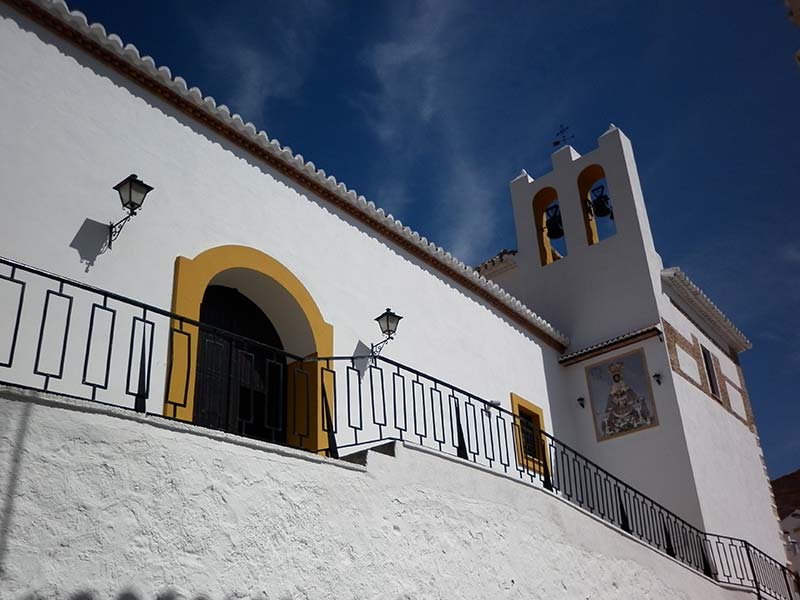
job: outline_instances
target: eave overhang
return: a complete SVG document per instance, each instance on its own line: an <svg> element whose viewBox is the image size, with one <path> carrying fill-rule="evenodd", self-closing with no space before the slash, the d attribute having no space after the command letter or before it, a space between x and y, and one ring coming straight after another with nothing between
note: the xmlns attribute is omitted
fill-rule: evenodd
<svg viewBox="0 0 800 600"><path fill-rule="evenodd" d="M668 295L685 304L701 317L712 328L713 332L729 345L732 350L737 353L750 349L752 345L750 341L699 287L678 267L673 267L662 270L661 275L662 283Z"/></svg>

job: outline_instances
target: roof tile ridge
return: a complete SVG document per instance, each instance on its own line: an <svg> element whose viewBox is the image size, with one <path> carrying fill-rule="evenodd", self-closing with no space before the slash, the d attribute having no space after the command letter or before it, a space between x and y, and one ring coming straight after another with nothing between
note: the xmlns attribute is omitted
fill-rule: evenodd
<svg viewBox="0 0 800 600"><path fill-rule="evenodd" d="M472 268L443 248L430 241L361 195L310 162L306 162L301 154L294 154L291 148L283 145L250 122L245 122L241 116L232 112L225 104L218 104L212 96L203 97L201 89L195 87L189 88L187 83L181 76L173 76L168 66L157 66L154 59L149 56L142 57L135 45L127 44L116 34L108 34L104 26L98 23L89 24L86 16L81 11L70 11L65 0L28 0L82 34L93 39L106 49L146 75L155 79L214 118L218 119L290 166L300 171L321 186L402 237L440 262L471 280L485 291L546 334L565 346L569 344L568 337L499 286L484 277Z"/></svg>
<svg viewBox="0 0 800 600"><path fill-rule="evenodd" d="M704 305L707 310L713 314L724 328L727 329L730 335L738 340L745 349L752 347L752 343L738 327L733 322L687 274L678 266L662 269L662 274L675 279L684 287L699 304Z"/></svg>

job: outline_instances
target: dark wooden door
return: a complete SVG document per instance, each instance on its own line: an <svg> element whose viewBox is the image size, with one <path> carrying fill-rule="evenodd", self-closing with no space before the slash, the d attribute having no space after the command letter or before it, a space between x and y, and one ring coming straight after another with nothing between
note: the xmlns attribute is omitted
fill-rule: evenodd
<svg viewBox="0 0 800 600"><path fill-rule="evenodd" d="M286 358L282 351L283 345L273 324L260 308L245 296L233 288L212 285L207 288L201 306L200 321L234 334L233 336L201 327L195 399L194 420L197 424L282 444L286 441ZM258 343L242 339L236 336L245 337Z"/></svg>

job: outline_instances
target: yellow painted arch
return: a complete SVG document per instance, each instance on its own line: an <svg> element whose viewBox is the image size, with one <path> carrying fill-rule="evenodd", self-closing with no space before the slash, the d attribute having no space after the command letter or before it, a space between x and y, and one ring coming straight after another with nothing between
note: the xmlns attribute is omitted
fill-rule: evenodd
<svg viewBox="0 0 800 600"><path fill-rule="evenodd" d="M199 322L201 304L207 287L217 275L233 269L245 269L272 279L292 297L304 314L313 337L316 356L333 356L333 327L325 321L319 308L311 295L303 284L288 268L272 257L254 248L236 245L224 245L205 250L192 259L177 256L175 263L172 308L173 313ZM164 407L165 416L192 422L194 406L194 392L198 351L198 328L175 319L170 340L170 364L168 369L167 396ZM322 375L320 367L315 362L314 369L315 375L310 383L318 407L312 419L315 435L301 445L314 449L322 447L321 407Z"/></svg>

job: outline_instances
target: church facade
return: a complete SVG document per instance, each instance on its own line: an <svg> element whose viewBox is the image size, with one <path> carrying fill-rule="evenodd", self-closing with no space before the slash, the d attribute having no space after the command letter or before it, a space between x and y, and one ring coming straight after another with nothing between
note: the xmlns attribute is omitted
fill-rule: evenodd
<svg viewBox="0 0 800 600"><path fill-rule="evenodd" d="M69 594L81 587L110 595L128 585L146 594L170 586L185 595L242 593L270 598L579 597L800 597L787 558L739 357L751 344L717 306L678 267L664 268L653 242L630 140L613 125L583 157L568 145L553 154L553 171L534 178L524 173L510 183L518 246L474 267L464 264L322 170L85 17L55 0L0 1L0 315L0 449L6 500L0 530L0 586L13 599L30 593ZM563 567L583 563L586 576Z"/></svg>

